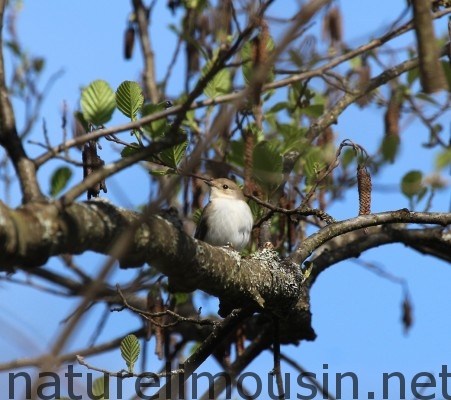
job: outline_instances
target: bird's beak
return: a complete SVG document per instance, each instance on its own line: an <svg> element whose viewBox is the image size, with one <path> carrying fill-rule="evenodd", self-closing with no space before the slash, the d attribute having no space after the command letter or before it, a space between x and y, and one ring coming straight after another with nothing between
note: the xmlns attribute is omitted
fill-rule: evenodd
<svg viewBox="0 0 451 400"><path fill-rule="evenodd" d="M208 186L212 187L213 185L212 180L204 180L202 181L208 185Z"/></svg>

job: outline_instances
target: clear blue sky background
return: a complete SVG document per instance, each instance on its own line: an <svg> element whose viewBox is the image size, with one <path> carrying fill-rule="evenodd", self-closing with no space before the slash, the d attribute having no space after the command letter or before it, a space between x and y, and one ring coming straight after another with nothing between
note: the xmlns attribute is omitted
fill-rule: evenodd
<svg viewBox="0 0 451 400"><path fill-rule="evenodd" d="M378 264L392 274L406 279L414 307L414 324L408 335L404 335L401 320L402 287L378 276L352 261L347 261L335 266L320 276L311 293L313 324L318 336L316 341L282 349L291 357L322 380L323 364L328 364L331 393L335 393L333 374L352 371L359 376L359 398L368 398L368 392L375 391L375 399L382 398L381 385L382 373L401 372L406 376L406 383L418 372L430 372L437 375L450 358L451 322L449 316L451 270L447 264L418 254L399 245L392 245L366 252L359 260ZM46 78L62 68L65 74L56 81L43 106L40 120L30 138L42 141L41 120L45 118L50 138L54 144L61 142L61 108L66 101L72 111L77 107L80 87L96 79L106 79L114 89L124 80L138 80L142 64L138 47L132 61L124 62L122 55L122 41L130 6L128 1L56 1L42 0L38 2L24 1L24 9L19 18L19 36L31 54L46 57ZM1 363L15 358L36 356L45 352L61 328L60 322L71 313L77 303L70 299L40 293L29 287L2 283L0 317L3 333L0 338ZM344 0L340 2L345 20L345 41L352 47L362 44L370 37L378 36L403 9L405 2L386 0L375 2ZM391 167L386 167L377 182L397 185L404 173L416 167L430 174L434 168L433 153L421 148L420 144L427 140L427 131L417 122L403 123L405 143L400 161ZM373 105L363 111L352 107L343 114L334 129L341 139L348 138L365 146L371 154L377 149L383 128L381 111ZM162 77L172 55L176 36L167 30L168 24L180 24L180 13L173 17L166 7L166 1L158 0L156 4L150 28L154 46L158 79ZM151 188L147 176L136 167L108 180L108 198L127 207L135 207L147 201ZM97 342L117 337L140 325L139 319L123 312L112 314ZM373 212L397 209L408 206L407 199L395 192L374 192ZM97 306L87 316L84 323L69 346L70 350L84 347L91 336L103 306ZM339 220L355 216L357 208L356 189L352 191L329 211ZM119 351L99 357L88 358L89 363L115 371L124 367ZM266 375L272 368L272 357L268 354L261 357L249 367L249 371ZM271 9L273 13L286 17L295 9L298 1L279 1ZM102 264L103 256L88 254L79 260L94 274ZM450 193L447 189L437 197L432 210L445 211L449 210ZM44 188L48 188L49 174L60 161L44 167L38 174ZM175 74L170 83L169 92L176 97L182 90L182 83ZM133 276L134 270L114 272L113 282ZM105 161L112 161L118 156L103 141ZM390 46L396 48L412 42L413 36L408 34ZM436 388L427 389L423 394L442 398L439 380ZM292 399L300 392L293 374L291 381ZM41 155L42 149L28 144L27 149L32 156ZM447 22L443 19L437 23L438 32L445 33ZM15 106L20 127L23 110L16 101ZM217 370L215 363L210 362L198 371ZM15 186L12 204L19 205L20 197ZM345 386L342 398L353 398L349 388ZM81 179L81 170L75 171L72 183ZM1 373L0 386L5 387L7 374ZM81 394L84 383L81 379L75 389ZM394 384L390 398L399 398ZM114 122L125 122L116 112ZM216 311L214 303L203 311ZM413 397L407 384L407 399ZM285 365L282 372L294 372ZM8 56L6 61L11 73L11 62ZM156 364L148 365L149 370L157 369ZM49 264L59 268L55 260Z"/></svg>

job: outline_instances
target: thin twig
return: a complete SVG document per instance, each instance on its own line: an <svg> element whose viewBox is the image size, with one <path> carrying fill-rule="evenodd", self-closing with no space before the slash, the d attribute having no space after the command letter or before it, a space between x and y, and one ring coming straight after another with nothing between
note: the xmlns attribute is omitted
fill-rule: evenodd
<svg viewBox="0 0 451 400"><path fill-rule="evenodd" d="M151 321L155 325L164 328L172 327L182 322L188 322L196 324L202 326L208 325L209 326L215 326L219 325L219 322L214 321L207 319L201 319L191 318L185 317L175 312L168 309L164 311L160 312L152 312L144 311L135 307L131 306L122 292L119 286L120 285L116 285L117 291L125 306L132 311L140 315L144 318ZM176 319L176 321L170 323L164 324L157 322L154 318L162 317L163 316L170 316Z"/></svg>
<svg viewBox="0 0 451 400"><path fill-rule="evenodd" d="M114 372L101 368L95 367L87 363L82 356L77 355L76 358L79 364L91 370L103 373L108 375L112 377L127 378L135 377L152 379L159 378L166 378L184 373L184 369L177 369L169 371L159 372L161 373L144 372L140 373L130 372L123 369L118 372Z"/></svg>

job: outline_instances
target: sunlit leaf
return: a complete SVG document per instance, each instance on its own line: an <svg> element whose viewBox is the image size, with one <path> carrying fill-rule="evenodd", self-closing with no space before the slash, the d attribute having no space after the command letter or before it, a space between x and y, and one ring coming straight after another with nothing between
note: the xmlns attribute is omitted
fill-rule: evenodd
<svg viewBox="0 0 451 400"><path fill-rule="evenodd" d="M50 196L55 197L66 187L68 182L72 176L72 170L67 167L60 167L53 172L51 176L50 183Z"/></svg>
<svg viewBox="0 0 451 400"><path fill-rule="evenodd" d="M121 355L124 360L125 361L129 371L132 373L134 369L134 365L138 358L140 353L140 345L138 340L136 336L132 334L129 334L122 340L120 345Z"/></svg>
<svg viewBox="0 0 451 400"><path fill-rule="evenodd" d="M212 98L221 95L229 93L231 89L231 75L228 69L223 68L216 73L208 82L203 92L207 97ZM207 74L214 62L208 62L203 69L202 74L203 76Z"/></svg>
<svg viewBox="0 0 451 400"><path fill-rule="evenodd" d="M435 163L435 168L438 170L442 169L451 165L451 149L448 148L443 150L436 156Z"/></svg>
<svg viewBox="0 0 451 400"><path fill-rule="evenodd" d="M96 379L94 381L92 385L92 393L95 397L98 400L104 400L109 398L109 376L107 375L103 375ZM105 381L105 376L106 376L106 380ZM107 397L104 396L107 395Z"/></svg>
<svg viewBox="0 0 451 400"><path fill-rule="evenodd" d="M80 103L84 119L96 126L99 126L108 122L111 118L116 106L115 95L113 91L107 82L103 80L94 81L82 90Z"/></svg>
<svg viewBox="0 0 451 400"><path fill-rule="evenodd" d="M123 81L119 86L116 91L116 103L117 107L123 114L131 119L131 120L135 120L138 112L141 108L144 102L144 98L141 87L140 88L139 84L133 81Z"/></svg>
<svg viewBox="0 0 451 400"><path fill-rule="evenodd" d="M203 210L204 209L200 208L196 210L192 213L192 216L191 216L195 224L198 225L200 222Z"/></svg>
<svg viewBox="0 0 451 400"><path fill-rule="evenodd" d="M324 156L321 149L317 148L311 148L305 157L304 162L304 172L310 183L311 181L316 179L318 175L327 165L324 159Z"/></svg>

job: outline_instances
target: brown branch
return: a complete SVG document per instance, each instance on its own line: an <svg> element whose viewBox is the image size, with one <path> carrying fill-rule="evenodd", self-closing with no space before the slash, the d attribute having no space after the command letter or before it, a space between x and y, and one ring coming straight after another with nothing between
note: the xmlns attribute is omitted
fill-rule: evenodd
<svg viewBox="0 0 451 400"><path fill-rule="evenodd" d="M419 59L420 79L422 88L425 93L434 93L447 87L444 72L440 62L438 58L439 52L433 27L433 22L431 14L431 6L429 2L422 0L412 0L413 18L415 34L417 39Z"/></svg>
<svg viewBox="0 0 451 400"><path fill-rule="evenodd" d="M168 386L172 388L172 394L171 399L175 399L179 398L178 393L174 393L174 388L180 388L181 384L186 381L199 366L213 353L220 343L226 339L245 318L252 314L251 310L247 308L232 311L219 326L215 327L213 331L191 356L187 358L183 365L184 367L184 374L173 376L169 382L159 390L156 398L164 400L169 398L167 391Z"/></svg>
<svg viewBox="0 0 451 400"><path fill-rule="evenodd" d="M148 147L145 147L127 157L122 158L115 162L97 169L88 176L80 183L69 190L60 199L62 205L67 205L74 201L78 196L90 189L93 185L110 176L152 155L183 142L186 139L184 135L178 135L176 136L166 136L160 140L152 142Z"/></svg>
<svg viewBox="0 0 451 400"><path fill-rule="evenodd" d="M189 292L198 289L224 300L224 304L239 305L246 304L258 309L263 309L290 320L291 326L299 325L292 333L311 339L314 335L309 324L310 317L306 293L301 289L302 279L301 271L298 266L287 263L282 264L276 253L269 250L258 252L249 258L241 258L237 252L227 250L196 241L166 219L156 215L143 216L114 206L106 202L97 200L79 204L75 203L62 209L54 203L46 205L34 204L11 211L0 203L0 221L5 221L0 227L0 252L2 256L1 268L6 269L16 266L40 266L52 255L64 253L78 254L88 249L105 254L114 254L123 266L138 266L147 261L161 272L168 276L173 290ZM129 238L127 250L116 246L117 241L125 235ZM131 238L130 229L135 231ZM183 270L178 267L184 265Z"/></svg>
<svg viewBox="0 0 451 400"><path fill-rule="evenodd" d="M34 163L27 156L17 131L14 113L9 97L8 90L6 86L5 71L3 53L1 50L0 55L0 145L6 149L18 176L23 197L22 201L25 203L34 200L43 200L44 196L41 191L37 181L36 170ZM0 20L2 25L0 27L0 49L3 49L3 37L1 33L3 30L4 14L7 0L0 0Z"/></svg>
<svg viewBox="0 0 451 400"><path fill-rule="evenodd" d="M182 106L184 111L213 106L220 104L232 102L245 98L248 92L246 89L240 91L192 103L188 105L177 105L168 109L150 115L136 121L123 124L110 128L95 131L60 144L35 159L35 163L38 168L53 157L53 155L73 147L82 145L88 141L116 133L138 129L150 122L170 116L175 115L182 111ZM413 29L413 23L408 23L397 29L354 50L350 51L345 54L318 68L314 69L294 75L289 78L270 83L263 86L262 91L265 91L290 85L296 82L315 77L320 76L330 69L358 55L375 48ZM334 116L329 119L323 117L324 121L320 124L318 123L310 128L311 136L315 137L320 131L334 122L338 116L353 100L352 100L339 110L334 112ZM449 9L434 14L432 18L439 18L450 13ZM394 77L414 67L418 64L409 65L409 68L399 72ZM363 96L367 93L362 93L357 96ZM388 79L380 83L381 84L386 83ZM378 86L369 89L372 90ZM446 54L442 51L442 55Z"/></svg>
<svg viewBox="0 0 451 400"><path fill-rule="evenodd" d="M114 349L118 348L125 335L121 335L121 336L109 341L96 346L93 346L81 349L59 356L57 362L58 365L68 362L72 362L76 360L78 355L84 356L95 355ZM33 358L23 358L0 364L0 371L10 371L16 369L21 369L29 367L41 367L48 359L48 354L46 354ZM129 333L141 338L144 335L143 328Z"/></svg>
<svg viewBox="0 0 451 400"><path fill-rule="evenodd" d="M144 372L140 373L136 373L128 372L127 370L123 369L118 372L114 372L101 368L95 367L89 364L85 361L83 356L77 355L76 359L79 364L86 367L87 369L103 373L113 377L126 378L135 377L144 378L147 374L149 378L160 378L173 376L177 376L186 372L182 369L178 369L169 371L165 371L160 373L148 373Z"/></svg>
<svg viewBox="0 0 451 400"><path fill-rule="evenodd" d="M373 226L397 223L431 224L445 227L451 224L451 213L410 212L406 209L395 211L375 214L363 215L327 226L305 239L301 246L292 254L290 258L301 263L305 261L316 249L325 244L330 240L346 233ZM361 254L358 247L346 250L351 253L347 258ZM444 242L450 242L445 237L443 237ZM400 241L392 237L392 242ZM409 230L404 231L411 232ZM376 244L370 247L378 245Z"/></svg>
<svg viewBox="0 0 451 400"><path fill-rule="evenodd" d="M411 60L405 61L393 67L386 70L379 75L371 79L363 89L350 93L344 94L331 109L326 111L319 119L312 124L306 134L306 137L312 140L320 134L323 130L337 121L340 114L350 105L360 98L363 97L375 89L404 73L418 66L418 59L416 58Z"/></svg>
<svg viewBox="0 0 451 400"><path fill-rule="evenodd" d="M278 399L285 400L285 393L283 383L281 367L280 360L281 356L280 351L280 342L279 321L277 317L274 318L273 335L273 358L274 364L273 369L271 374L275 377L277 385L278 391Z"/></svg>
<svg viewBox="0 0 451 400"><path fill-rule="evenodd" d="M411 229L407 230L395 225L387 225L374 227L368 229L368 234L363 235L361 231L353 231L335 238L327 242L316 251L314 257L310 260L311 266L310 275L308 279L308 286L312 286L321 273L338 262L354 257L358 257L366 250L390 243L402 243L407 246L426 255L430 255L451 263L451 256L449 251L450 245L450 240L446 237L446 232L441 228Z"/></svg>
<svg viewBox="0 0 451 400"><path fill-rule="evenodd" d="M307 285L312 286L315 282L317 277L328 268L339 262L351 258L358 257L366 250L390 243L397 242L391 235L390 236L383 226L368 228L368 235L359 230L350 232L334 238L318 248L310 262L311 267Z"/></svg>
<svg viewBox="0 0 451 400"><path fill-rule="evenodd" d="M262 351L267 349L271 342L271 330L270 325L262 329L260 326L258 333L240 355L236 359L232 364L227 366L222 363L225 373L228 374L233 382L244 369L254 360L260 355ZM227 382L226 379L216 379L213 384L213 386L210 386L200 398L200 400L209 400L213 398L218 398L219 396L226 387Z"/></svg>
<svg viewBox="0 0 451 400"><path fill-rule="evenodd" d="M254 224L254 226L258 226L264 220L271 218L274 213L279 213L284 214L288 216L308 216L312 215L317 217L322 220L327 224L331 224L337 222L334 218L323 210L311 208L304 205L298 207L293 209L288 209L272 205L272 204L261 200L255 196L247 195L245 196L254 201L258 204L263 206L271 211Z"/></svg>
<svg viewBox="0 0 451 400"><path fill-rule="evenodd" d="M141 0L132 0L132 3L136 17L139 33L139 35L144 62L144 70L143 74L145 90L150 99L153 104L157 104L160 100L159 92L156 81L155 64L154 54L150 38L149 30L150 22L150 11L152 10L146 8Z"/></svg>
<svg viewBox="0 0 451 400"><path fill-rule="evenodd" d="M317 387L323 396L323 399L334 400L336 400L334 396L327 391L316 378L315 378L297 362L291 358L286 355L282 353L281 358L301 374L316 387Z"/></svg>
<svg viewBox="0 0 451 400"><path fill-rule="evenodd" d="M123 266L137 266L146 262L168 276L173 289L187 292L200 289L232 305L246 304L279 316L283 322L290 321L291 333L295 337L283 336L283 341L315 337L309 323L310 318L308 296L303 282L308 278L302 274L299 264L307 259L313 251L333 238L365 227L398 223L432 224L446 226L451 224L451 213L420 213L404 210L367 215L328 225L304 240L301 246L287 260L281 260L276 253L266 249L257 252L247 258L241 258L238 253L209 245L192 239L169 221L157 215L149 215L144 218L139 214L119 208L101 200L67 206L62 210L54 204L30 204L13 211L0 204L0 249L3 270L16 265L30 267L42 265L50 256L68 252L74 254L89 250L115 255ZM122 254L116 246L110 247L132 227L136 230Z"/></svg>
<svg viewBox="0 0 451 400"><path fill-rule="evenodd" d="M155 325L164 328L174 327L176 325L183 322L188 322L196 324L202 326L216 326L219 322L208 319L193 318L185 317L175 312L168 309L164 311L158 312L153 312L145 311L137 307L130 305L128 301L120 289L118 284L117 286L117 291L125 307L138 314L144 318L150 321ZM157 322L154 318L162 317L164 316L169 316L173 318L173 322L161 323Z"/></svg>

